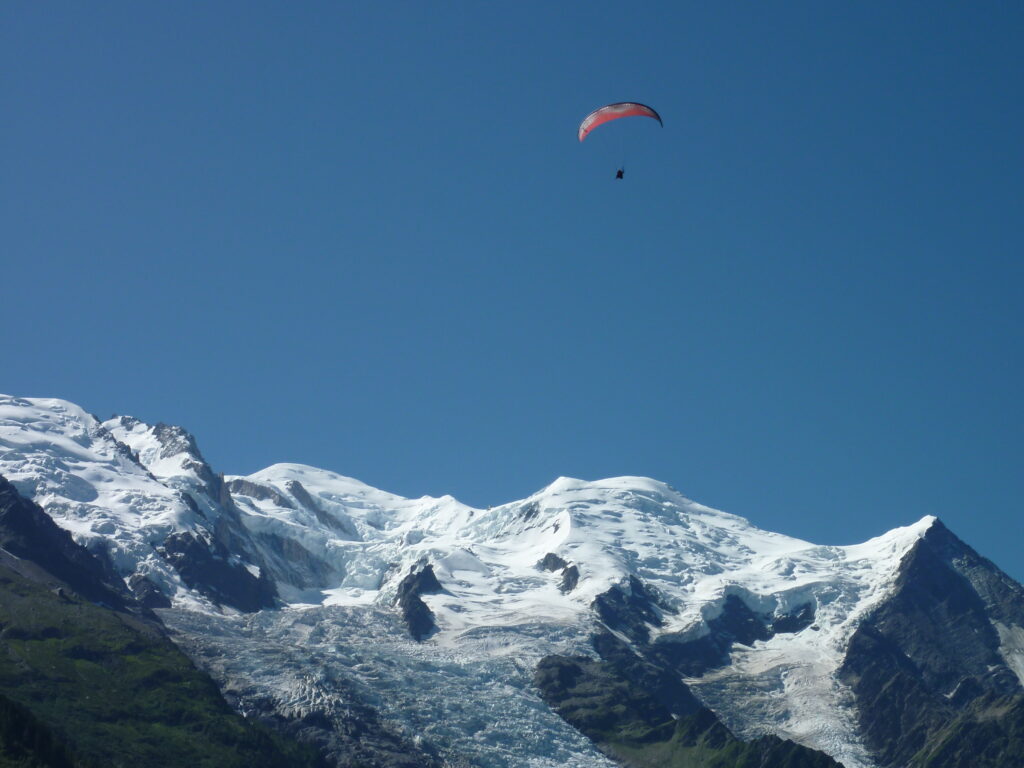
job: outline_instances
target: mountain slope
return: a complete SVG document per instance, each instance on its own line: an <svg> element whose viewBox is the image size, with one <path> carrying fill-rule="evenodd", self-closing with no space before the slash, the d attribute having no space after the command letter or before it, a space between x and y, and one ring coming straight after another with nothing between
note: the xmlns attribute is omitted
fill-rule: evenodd
<svg viewBox="0 0 1024 768"><path fill-rule="evenodd" d="M76 760L67 747L54 735L53 731L35 717L30 710L0 695L0 768L76 768ZM78 760L77 765L83 765Z"/></svg>
<svg viewBox="0 0 1024 768"><path fill-rule="evenodd" d="M851 639L840 675L853 690L864 738L881 766L898 766L935 760L934 745L941 742L972 740L968 733L1000 730L1016 733L1020 723L1020 707L994 705L992 701L1019 700L1023 694L1019 646L1015 641L1024 625L1024 590L950 533L941 523L935 523L904 558L893 592L867 616Z"/></svg>
<svg viewBox="0 0 1024 768"><path fill-rule="evenodd" d="M605 753L634 768L756 768L767 765L795 768L838 768L839 763L824 754L774 736L764 736L749 742L740 741L723 725L716 715L700 703L685 684L679 681L665 668L640 659L611 635L606 634L596 640L595 645L602 652L600 661L582 657L547 656L537 667L535 682L546 702L562 717L594 741Z"/></svg>
<svg viewBox="0 0 1024 768"><path fill-rule="evenodd" d="M95 557L74 541L68 532L57 525L36 505L20 496L14 486L0 475L0 549L9 557L45 568L46 573L53 581L67 586L87 599L122 611L127 610L132 602L125 585L103 560Z"/></svg>
<svg viewBox="0 0 1024 768"><path fill-rule="evenodd" d="M1017 695L1012 697L985 697L974 701L951 721L931 732L926 743L910 762L911 768L1002 768L1024 765L1024 696Z"/></svg>
<svg viewBox="0 0 1024 768"><path fill-rule="evenodd" d="M205 464L182 429L159 426L146 429L165 441L164 451L146 454L158 471L178 464L181 482L161 481L142 463L138 453L115 437L110 428L125 429L122 420L111 420L109 427L74 404L54 399L23 399L0 395L0 471L23 495L41 505L56 522L127 581L136 594L158 606L173 598L198 606L224 606L253 610L275 604L272 586L259 580L260 564L250 562L238 539L230 536L238 531L229 518L232 509L211 501L208 493L217 491L203 471Z"/></svg>
<svg viewBox="0 0 1024 768"><path fill-rule="evenodd" d="M18 722L18 728L0 737L0 759L15 764L110 766L141 764L149 766L313 766L319 763L310 753L246 722L230 710L211 680L197 671L188 659L165 638L158 624L134 609L129 598L106 585L103 566L0 477L0 697L4 723Z"/></svg>

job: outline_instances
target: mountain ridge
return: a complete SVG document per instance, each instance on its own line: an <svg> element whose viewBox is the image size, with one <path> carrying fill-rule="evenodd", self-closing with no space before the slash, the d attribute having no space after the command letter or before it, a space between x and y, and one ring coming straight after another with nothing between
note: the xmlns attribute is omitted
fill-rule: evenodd
<svg viewBox="0 0 1024 768"><path fill-rule="evenodd" d="M530 750L515 752L531 766L603 765L544 703L533 674L548 657L613 664L600 674L626 674L608 659L605 635L689 689L728 731L748 743L771 736L822 751L849 768L886 768L919 752L920 742L873 735L867 711L885 723L889 703L862 686L857 651L883 615L911 616L913 601L899 597L937 577L964 584L987 631L971 650L999 666L1003 686L965 684L963 708L950 708L932 694L931 682L907 680L905 694L919 697L931 732L970 720L964 713L983 695L1016 696L1024 673L1024 590L930 516L852 546L824 546L759 529L747 519L698 504L661 481L635 476L588 481L562 477L524 499L482 510L448 496L407 499L330 471L293 463L277 463L249 476L222 476L205 462L193 437L181 428L119 416L102 422L69 402L0 397L0 472L39 501L74 538L105 556L139 599L148 599L192 657L211 673L240 709L301 712L309 683L279 669L282 665L318 674L292 647L297 643L330 673L314 686L328 713L323 741L352 726L337 709L342 700L358 704L393 729L397 742L419 743L439 759L461 754L467 765L499 765L511 759L498 742L512 733L446 701L436 712L448 725L425 721L415 710L429 694L417 683L407 692L386 668L407 669L443 687L462 677L464 698L489 709L496 679L502 681L505 708L543 734ZM895 658L916 654L912 633L891 637ZM913 553L925 551L935 556L915 572ZM952 622L959 614L935 608L936 620ZM941 605L943 594L933 589L926 598Z"/></svg>

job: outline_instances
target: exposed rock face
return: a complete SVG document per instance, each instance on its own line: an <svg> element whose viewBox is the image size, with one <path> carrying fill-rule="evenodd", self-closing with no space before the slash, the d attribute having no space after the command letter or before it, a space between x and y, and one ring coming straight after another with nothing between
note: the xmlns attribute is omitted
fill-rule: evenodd
<svg viewBox="0 0 1024 768"><path fill-rule="evenodd" d="M108 564L74 541L68 532L60 527L36 504L20 496L12 484L0 476L0 546L17 557L34 562L87 599L122 610L126 609L132 601L122 581Z"/></svg>
<svg viewBox="0 0 1024 768"><path fill-rule="evenodd" d="M646 643L650 636L649 624L659 628L663 623L661 615L662 607L658 605L658 598L642 581L634 576L630 576L627 584L622 586L614 586L606 592L595 598L593 606L601 620L610 628L621 632L635 642Z"/></svg>
<svg viewBox="0 0 1024 768"><path fill-rule="evenodd" d="M344 522L328 514L299 481L291 480L285 484L286 490L307 509L313 513L319 523L326 528L342 535L343 538L358 538L358 533L352 528L344 524Z"/></svg>
<svg viewBox="0 0 1024 768"><path fill-rule="evenodd" d="M569 565L562 569L562 579L560 585L560 592L567 593L575 589L578 584L580 578L580 574L576 565Z"/></svg>
<svg viewBox="0 0 1024 768"><path fill-rule="evenodd" d="M437 629L432 612L420 597L421 594L442 592L443 588L435 576L432 566L428 564L418 571L413 570L400 582L397 593L396 601L412 636L418 641L422 641Z"/></svg>
<svg viewBox="0 0 1024 768"><path fill-rule="evenodd" d="M1010 722L1000 725L1002 718L1019 717L1020 706L992 706L991 702L1024 695L1019 677L1002 656L1000 634L992 619L997 617L1014 626L1024 626L1024 591L995 567L953 536L941 523L936 523L903 560L894 592L861 625L852 637L840 674L856 697L863 737L881 766L937 765L936 740L951 727L965 740L969 731L979 733L979 712L985 712L987 727L1013 735L1019 726Z"/></svg>
<svg viewBox="0 0 1024 768"><path fill-rule="evenodd" d="M976 700L946 725L932 733L927 743L915 756L910 768L1001 768L1024 765L1024 696L1005 698L986 696Z"/></svg>
<svg viewBox="0 0 1024 768"><path fill-rule="evenodd" d="M812 625L816 615L815 606L811 603L806 603L789 613L771 618L770 630L772 635L797 633Z"/></svg>
<svg viewBox="0 0 1024 768"><path fill-rule="evenodd" d="M604 663L620 677L638 686L651 698L671 713L675 717L692 715L706 708L680 679L679 676L667 670L664 666L646 659L608 631L600 631L592 637L593 647Z"/></svg>
<svg viewBox="0 0 1024 768"><path fill-rule="evenodd" d="M115 438L121 450L131 456L136 463L150 471L150 467L172 459L175 466L175 475L166 479L169 485L188 495L203 497L213 502L217 501L221 494L222 480L212 469L204 459L193 436L182 427L160 423L150 426L131 416L119 416L109 420L99 428ZM132 443L146 445L141 453L132 447ZM152 437L150 442L140 443L141 436Z"/></svg>
<svg viewBox="0 0 1024 768"><path fill-rule="evenodd" d="M172 607L170 599L160 591L159 587L142 574L134 573L128 580L128 584L133 594L140 605L151 609Z"/></svg>
<svg viewBox="0 0 1024 768"><path fill-rule="evenodd" d="M194 437L182 427L158 423L152 429L153 434L162 446L161 457L166 458L183 455L182 468L186 472L191 471L203 485L210 499L217 499L220 493L219 488L222 481L212 470L202 456Z"/></svg>
<svg viewBox="0 0 1024 768"><path fill-rule="evenodd" d="M231 562L229 553L216 541L208 544L187 531L170 535L157 550L178 572L185 583L218 604L231 606L247 613L276 606L276 591L272 582L262 576L255 576L240 563Z"/></svg>
<svg viewBox="0 0 1024 768"><path fill-rule="evenodd" d="M538 563L538 568L550 572L561 571L562 577L559 587L562 593L567 593L572 591L578 584L580 576L579 570L576 565L567 563L564 559L553 553L547 553L543 559Z"/></svg>
<svg viewBox="0 0 1024 768"><path fill-rule="evenodd" d="M268 566L278 581L287 583L299 588L309 588L322 587L334 579L339 582L342 576L321 559L316 557L298 541L271 533L261 533L256 535Z"/></svg>
<svg viewBox="0 0 1024 768"><path fill-rule="evenodd" d="M564 559L553 553L548 552L538 564L538 567L543 570L550 572L554 572L565 568L569 565Z"/></svg>
<svg viewBox="0 0 1024 768"><path fill-rule="evenodd" d="M272 488L243 478L233 478L226 483L228 491L259 499L271 500L278 506L290 509L294 509L292 502L283 495Z"/></svg>
<svg viewBox="0 0 1024 768"><path fill-rule="evenodd" d="M811 625L814 619L814 607L808 604L780 617L754 613L737 595L728 595L725 599L720 614L706 622L707 633L693 640L689 635L666 634L659 636L651 648L651 654L679 674L686 676L700 676L710 670L725 666L730 663L730 651L736 642L748 646L758 641L767 641L776 634L797 632Z"/></svg>

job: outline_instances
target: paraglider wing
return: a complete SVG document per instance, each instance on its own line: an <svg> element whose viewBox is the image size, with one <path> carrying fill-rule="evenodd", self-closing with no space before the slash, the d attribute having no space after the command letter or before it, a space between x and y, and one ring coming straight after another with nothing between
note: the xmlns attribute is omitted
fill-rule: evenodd
<svg viewBox="0 0 1024 768"><path fill-rule="evenodd" d="M646 116L656 120L663 125L661 118L655 110L648 106L633 102L621 102L603 106L595 110L585 117L578 129L578 137L581 142L598 126L615 119L634 116Z"/></svg>

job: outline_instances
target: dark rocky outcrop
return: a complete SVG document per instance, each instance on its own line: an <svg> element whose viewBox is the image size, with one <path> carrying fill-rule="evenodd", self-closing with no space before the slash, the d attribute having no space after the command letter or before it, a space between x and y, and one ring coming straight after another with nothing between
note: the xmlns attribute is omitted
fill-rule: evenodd
<svg viewBox="0 0 1024 768"><path fill-rule="evenodd" d="M703 709L703 705L677 675L667 671L664 666L637 654L635 650L608 631L598 631L592 638L592 644L600 659L619 676L637 686L661 706L669 710L674 717L691 715Z"/></svg>
<svg viewBox="0 0 1024 768"><path fill-rule="evenodd" d="M776 615L771 618L770 630L772 635L783 634L793 634L813 625L816 614L814 603L806 603L785 614Z"/></svg>
<svg viewBox="0 0 1024 768"><path fill-rule="evenodd" d="M171 608L171 601L152 580L141 574L135 572L128 580L128 585L139 604L150 609Z"/></svg>
<svg viewBox="0 0 1024 768"><path fill-rule="evenodd" d="M276 582L283 582L302 589L324 587L331 581L339 582L342 576L323 560L312 553L295 540L272 533L259 533L255 535L260 542L267 561L266 565L272 573Z"/></svg>
<svg viewBox="0 0 1024 768"><path fill-rule="evenodd" d="M233 478L225 484L230 492L260 500L269 500L279 507L287 509L294 509L294 504L287 498L271 487L254 482L244 478Z"/></svg>
<svg viewBox="0 0 1024 768"><path fill-rule="evenodd" d="M691 632L663 634L647 649L648 655L685 676L696 676L729 663L731 649L734 643L748 645L769 639L776 634L800 631L813 624L815 613L813 604L804 604L783 615L755 613L739 595L730 594L725 597L718 614L705 622L704 632L696 638ZM663 627L663 614L672 611L655 591L635 576L631 576L626 584L614 586L594 599L593 606L602 622L610 629L620 632L641 646L647 646L650 636L650 627Z"/></svg>
<svg viewBox="0 0 1024 768"><path fill-rule="evenodd" d="M183 469L193 472L202 484L203 489L208 497L215 500L219 497L222 478L214 472L202 456L194 437L182 427L158 423L150 429L161 445L161 458L183 455L182 460Z"/></svg>
<svg viewBox="0 0 1024 768"><path fill-rule="evenodd" d="M656 594L639 579L631 575L626 585L616 585L595 598L593 606L601 620L610 629L621 632L635 642L646 644L650 636L649 624L658 627L663 625L662 613L663 609Z"/></svg>
<svg viewBox="0 0 1024 768"><path fill-rule="evenodd" d="M989 560L981 556L957 537L940 522L936 521L929 529L923 540L939 559L946 563L967 580L982 602L988 615L995 621L1024 627L1024 587L1008 576Z"/></svg>
<svg viewBox="0 0 1024 768"><path fill-rule="evenodd" d="M60 527L35 503L21 496L11 483L0 476L0 546L16 557L33 562L86 599L125 611L134 603L123 582L107 561L75 542L68 532Z"/></svg>
<svg viewBox="0 0 1024 768"><path fill-rule="evenodd" d="M300 482L295 480L289 480L285 485L287 491L292 494L295 499L307 509L313 513L316 518L321 524L348 539L354 540L359 538L358 532L348 522L341 520L325 511Z"/></svg>
<svg viewBox="0 0 1024 768"><path fill-rule="evenodd" d="M231 606L246 613L276 606L277 602L276 590L263 569L257 578L239 562L232 561L227 550L219 541L205 542L190 532L178 532L170 535L156 551L176 569L187 586L196 590L217 604Z"/></svg>
<svg viewBox="0 0 1024 768"><path fill-rule="evenodd" d="M520 507L518 511L518 515L522 521L527 522L536 519L540 511L540 505L536 502L530 502Z"/></svg>
<svg viewBox="0 0 1024 768"><path fill-rule="evenodd" d="M436 630L433 614L419 595L442 592L443 588L434 573L432 566L428 564L419 570L413 569L399 584L396 597L396 602L413 638L420 642Z"/></svg>
<svg viewBox="0 0 1024 768"><path fill-rule="evenodd" d="M561 571L562 578L559 587L563 593L567 593L573 590L578 584L580 576L578 567L574 564L570 564L562 558L553 553L547 553L545 556L537 565L539 569L551 572Z"/></svg>
<svg viewBox="0 0 1024 768"><path fill-rule="evenodd" d="M1014 717L1019 717L1020 707L990 705L994 701L1016 701L1024 692L1016 675L999 653L1000 639L994 621L1024 627L1024 590L955 537L937 521L904 557L893 593L868 616L852 637L840 674L855 694L863 738L881 766L944 766L939 745L948 741L968 743L987 730L1002 732L1007 739L1022 739L1006 747L1010 751L1024 749L1024 734Z"/></svg>
<svg viewBox="0 0 1024 768"><path fill-rule="evenodd" d="M576 565L569 565L562 569L562 578L560 584L560 590L564 593L568 593L575 589L579 582L580 574Z"/></svg>
<svg viewBox="0 0 1024 768"><path fill-rule="evenodd" d="M538 568L549 572L554 572L565 568L569 565L564 559L557 555L549 552L544 557L537 565Z"/></svg>
<svg viewBox="0 0 1024 768"><path fill-rule="evenodd" d="M699 676L711 670L725 666L729 663L732 646L737 643L749 646L755 642L768 640L776 634L798 632L811 625L815 617L814 607L810 604L803 605L791 612L780 615L759 614L752 611L738 595L730 594L725 598L719 614L706 622L704 634L695 638L690 634L666 634L657 638L650 648L650 655L683 676Z"/></svg>

